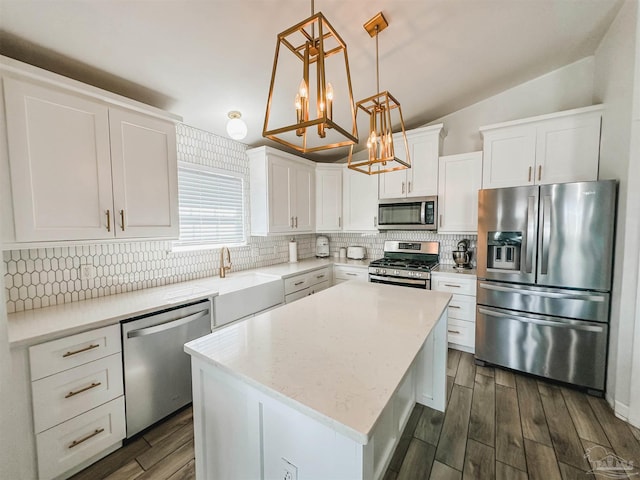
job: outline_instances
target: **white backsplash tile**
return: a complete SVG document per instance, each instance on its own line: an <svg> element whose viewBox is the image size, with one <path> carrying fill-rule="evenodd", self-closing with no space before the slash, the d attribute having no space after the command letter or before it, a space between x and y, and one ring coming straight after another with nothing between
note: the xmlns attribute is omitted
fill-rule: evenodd
<svg viewBox="0 0 640 480"><path fill-rule="evenodd" d="M220 249L171 252L171 241L132 241L128 242L92 244L45 248L4 251L6 305L9 313L40 308L196 279L218 274ZM243 176L245 184L245 194L247 209L249 204L249 164L244 144L184 125L178 125L177 132L178 160L237 172ZM468 238L474 251L476 236L444 235L419 232L389 232L376 234L329 234L332 255L348 245L361 245L367 248L367 258L374 259L382 256L384 240L435 240L441 242L441 263L452 264L451 252L461 238ZM287 262L289 236L275 237L248 237L248 245L230 248L234 272ZM315 234L295 235L298 246L298 258L303 259L315 256ZM87 280L81 280L80 269L86 265L93 265L95 277ZM249 232L250 219L247 211L245 228Z"/></svg>

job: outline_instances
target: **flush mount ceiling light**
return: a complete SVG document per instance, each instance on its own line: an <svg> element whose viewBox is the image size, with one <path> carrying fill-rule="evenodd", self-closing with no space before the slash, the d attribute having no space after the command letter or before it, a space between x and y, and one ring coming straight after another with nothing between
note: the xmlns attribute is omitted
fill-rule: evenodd
<svg viewBox="0 0 640 480"><path fill-rule="evenodd" d="M314 13L314 2L311 0L311 16L290 28L278 34L263 130L263 136L300 152L305 153L352 145L358 142L354 103L348 61L346 44L321 12ZM293 75L289 72L299 72Z"/></svg>
<svg viewBox="0 0 640 480"><path fill-rule="evenodd" d="M227 122L226 129L229 137L235 140L241 140L245 138L247 134L248 129L246 124L241 118L241 113L238 111L232 111L228 113L228 118L231 119Z"/></svg>
<svg viewBox="0 0 640 480"><path fill-rule="evenodd" d="M376 83L377 93L356 103L356 116L361 110L369 116L364 119L368 121L368 135L366 141L366 145L368 153L366 160L358 161L354 160L354 145L351 146L348 161L348 168L370 175L383 173L410 168L410 161L405 129L400 103L387 91L380 91L379 81L378 34L387 27L388 23L383 14L380 12L364 25L365 30L376 39ZM406 159L401 159L396 155L392 130L393 122L392 116L395 117L396 126L399 122L401 133L401 138L404 144Z"/></svg>

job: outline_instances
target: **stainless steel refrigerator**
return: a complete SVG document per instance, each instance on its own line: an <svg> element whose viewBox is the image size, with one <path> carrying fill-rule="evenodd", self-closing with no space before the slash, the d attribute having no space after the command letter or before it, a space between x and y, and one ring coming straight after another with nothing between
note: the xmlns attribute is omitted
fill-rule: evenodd
<svg viewBox="0 0 640 480"><path fill-rule="evenodd" d="M617 182L610 180L484 190L480 190L477 253L477 279L476 362L497 365L584 387L594 394L603 394L605 387Z"/></svg>

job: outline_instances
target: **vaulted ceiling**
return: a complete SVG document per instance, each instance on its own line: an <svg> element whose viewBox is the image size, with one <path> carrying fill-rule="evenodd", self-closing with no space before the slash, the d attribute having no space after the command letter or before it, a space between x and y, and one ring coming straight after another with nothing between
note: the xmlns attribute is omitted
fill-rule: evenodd
<svg viewBox="0 0 640 480"><path fill-rule="evenodd" d="M312 3L300 0L0 0L0 53L179 114L187 124L226 137L227 111L240 110L250 130L244 142L254 147L268 142L261 136L277 34L309 16ZM363 24L381 10L391 25L379 36L380 81L382 90L389 90L401 103L407 128L419 126L581 58L592 55L624 0L315 0L315 10L323 13L346 42L355 100L375 94L375 43L363 28ZM345 150L315 156L318 161L344 157ZM297 78L301 72L293 70L290 75Z"/></svg>

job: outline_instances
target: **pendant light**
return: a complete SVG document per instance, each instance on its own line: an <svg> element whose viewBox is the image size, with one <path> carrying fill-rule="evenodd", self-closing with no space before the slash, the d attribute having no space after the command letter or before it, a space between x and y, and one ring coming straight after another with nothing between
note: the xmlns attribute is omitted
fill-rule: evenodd
<svg viewBox="0 0 640 480"><path fill-rule="evenodd" d="M376 82L377 94L356 102L356 115L362 111L368 115L368 132L366 144L368 154L366 160L358 161L354 159L354 145L351 146L348 161L348 168L370 175L390 172L410 168L410 160L405 128L400 103L387 91L380 91L379 76L378 34L389 25L383 14L380 12L364 25L365 30L376 39ZM393 123L392 117L396 117L396 124L399 124L406 154L406 159L399 158L396 154L392 129Z"/></svg>
<svg viewBox="0 0 640 480"><path fill-rule="evenodd" d="M278 34L263 130L264 137L301 152L306 153L352 145L358 142L354 103L351 84L346 44L321 12L314 13L314 2L311 0L311 16L286 30ZM292 78L291 71L298 72ZM277 122L284 123L275 126Z"/></svg>

